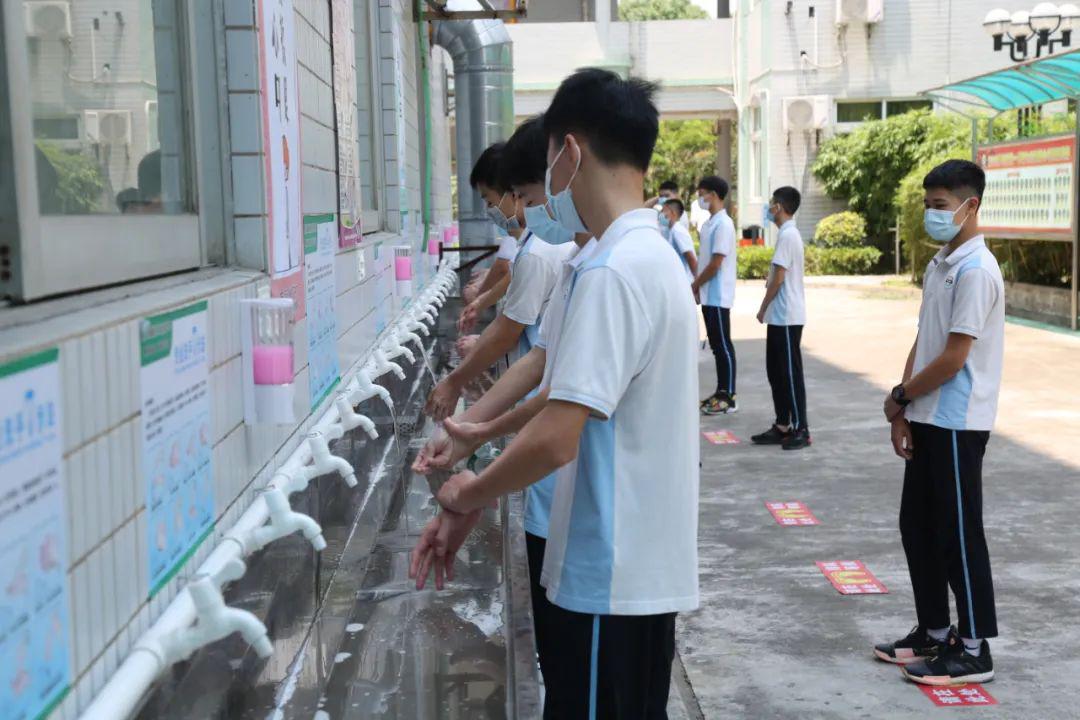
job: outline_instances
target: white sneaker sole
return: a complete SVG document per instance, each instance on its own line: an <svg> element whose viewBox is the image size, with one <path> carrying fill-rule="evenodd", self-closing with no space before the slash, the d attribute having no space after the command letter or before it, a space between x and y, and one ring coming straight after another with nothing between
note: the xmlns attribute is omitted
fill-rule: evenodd
<svg viewBox="0 0 1080 720"><path fill-rule="evenodd" d="M913 656L906 658L897 658L889 656L888 654L878 650L875 648L873 652L876 658L881 661L900 666L902 666L916 662L927 658L923 656Z"/></svg>
<svg viewBox="0 0 1080 720"><path fill-rule="evenodd" d="M994 677L994 671L979 673L956 677L948 676L915 676L911 675L907 672L906 668L902 668L902 672L907 679L915 683L932 686L946 686L968 684L978 684L991 681Z"/></svg>

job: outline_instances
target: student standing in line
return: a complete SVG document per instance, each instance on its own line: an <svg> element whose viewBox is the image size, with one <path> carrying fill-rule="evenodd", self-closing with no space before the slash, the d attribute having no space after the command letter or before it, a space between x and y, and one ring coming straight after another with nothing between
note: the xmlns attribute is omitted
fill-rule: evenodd
<svg viewBox="0 0 1080 720"><path fill-rule="evenodd" d="M658 195L645 202L644 206L653 208L659 212L661 212L666 201L674 199L681 200L678 184L672 180L668 180L660 183ZM690 217L683 207L684 212L677 220L678 224L688 231L690 226Z"/></svg>
<svg viewBox="0 0 1080 720"><path fill-rule="evenodd" d="M694 250L693 240L687 228L680 222L680 218L685 217L685 208L681 200L677 198L672 198L664 201L661 207L659 220L662 233L671 245L683 263L689 281L693 283L697 270L697 257Z"/></svg>
<svg viewBox="0 0 1080 720"><path fill-rule="evenodd" d="M597 243L588 233L573 234L555 222L547 211L544 180L547 163L547 139L538 116L523 123L506 144L502 162L504 180L524 201L527 226L555 244L567 243L572 250L561 267L561 274L543 317L538 343L526 355L511 366L487 393L458 416L446 419L443 431L438 431L420 452L413 469L422 473L448 469L469 456L485 442L517 432L544 407L561 330L570 283L577 268L589 258ZM554 472L528 488L524 521L532 596L533 617L541 670L546 676L550 670L548 649L552 632L547 623L550 604L540 583L555 481ZM436 588L442 589L442 577L452 577L454 556L479 516L463 516L444 510L427 525L413 553L410 575L421 589L431 568L435 569Z"/></svg>
<svg viewBox="0 0 1080 720"><path fill-rule="evenodd" d="M801 337L806 318L803 281L804 263L804 248L802 238L793 218L801 203L801 194L794 187L781 187L774 191L767 207L766 220L773 222L780 228L771 264L765 294L756 318L767 326L766 366L773 399L776 421L768 430L752 437L752 442L761 445L781 445L784 450L803 449L811 444L806 407L806 396L801 353Z"/></svg>
<svg viewBox="0 0 1080 720"><path fill-rule="evenodd" d="M453 414L465 386L479 376L501 357L517 348L520 356L525 355L534 343L539 331L539 325L558 276L563 259L569 251L568 247L549 244L525 227L524 208L518 196L502 182L500 175L501 151L505 144L499 143L499 152L487 157L482 153L473 172L477 188L486 201L492 220L512 234L521 231L520 247L514 263L504 305L495 319L483 332L461 364L440 381L430 393L425 410L436 421Z"/></svg>
<svg viewBox="0 0 1080 720"><path fill-rule="evenodd" d="M1003 359L1005 302L1003 280L997 261L980 234L978 214L985 185L984 170L970 161L950 160L933 169L924 179L925 228L929 237L945 246L932 258L925 271L917 337L908 356L902 380L885 399L884 412L891 424L894 452L906 461L900 512L900 528L914 593L918 625L899 641L875 646L878 659L903 665L905 677L918 683L933 685L988 682L995 676L987 638L997 637L996 612L990 562L982 520L982 460L996 414ZM958 627L950 627L949 587L955 598Z"/></svg>
<svg viewBox="0 0 1080 720"><path fill-rule="evenodd" d="M468 513L559 468L542 578L551 607L553 671L545 675L545 717L562 719L603 717L630 720L665 717L674 649L674 614L698 607L697 554L699 422L691 404L697 396L697 318L681 264L659 232L656 211L640 207L644 180L658 131L658 112L652 101L653 86L640 80L624 80L608 70L584 69L563 81L543 119L549 142L547 192L554 220L573 233L587 232L599 239L594 253L574 274L545 406L479 476L465 471L452 477L437 494L442 507Z"/></svg>
<svg viewBox="0 0 1080 720"><path fill-rule="evenodd" d="M734 298L737 269L735 227L724 206L729 189L727 182L715 175L700 179L697 190L699 207L709 211L711 217L701 226L700 245L703 262L698 275L692 284L692 290L700 302L710 346L714 356L717 380L715 393L700 402L701 411L708 416L736 412L738 408L736 393L736 355L730 332L730 313Z"/></svg>

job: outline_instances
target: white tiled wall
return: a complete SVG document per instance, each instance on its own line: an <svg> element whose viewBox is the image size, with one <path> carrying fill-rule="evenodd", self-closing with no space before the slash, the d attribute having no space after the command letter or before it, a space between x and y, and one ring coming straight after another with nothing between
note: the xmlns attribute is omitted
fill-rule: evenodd
<svg viewBox="0 0 1080 720"><path fill-rule="evenodd" d="M0 331L0 362L43 346L59 345L63 391L65 477L70 567L72 691L55 715L72 718L87 705L132 647L248 505L259 487L297 443L296 430L308 420L306 326L299 322L295 340L299 423L292 428L252 429L243 425L238 301L265 293L267 280L258 273L236 270L177 285L175 281L132 298L76 312L60 320L43 321L39 328L20 328L20 343L9 343ZM140 463L139 318L203 299L208 301L209 340L216 530L164 589L148 601L145 495ZM253 0L226 0L224 4L230 164L238 266L263 267L265 227L256 32ZM330 15L328 0L295 0L302 125L303 212L334 213L337 205L335 120L331 82ZM376 308L391 303L390 247L406 240L387 232L366 237L362 246L338 252L335 264L339 360L343 372L368 353L377 337ZM422 122L417 84L416 27L407 0L381 0L390 22L400 23L406 77L380 75L385 89L401 82L406 97L408 186L413 207L420 208ZM438 222L450 217L449 125L440 91L433 93L433 206ZM433 88L442 87L442 55L432 63ZM396 197L397 187L382 190ZM397 183L396 170L386 175Z"/></svg>

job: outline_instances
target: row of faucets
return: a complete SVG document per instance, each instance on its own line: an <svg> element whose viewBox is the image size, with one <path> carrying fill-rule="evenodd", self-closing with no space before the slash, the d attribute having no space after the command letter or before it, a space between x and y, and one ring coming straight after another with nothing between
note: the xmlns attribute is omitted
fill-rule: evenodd
<svg viewBox="0 0 1080 720"><path fill-rule="evenodd" d="M235 546L215 570L197 574L187 586L195 611L195 623L154 635L150 633L137 644L135 650L153 653L163 668L188 657L201 647L238 631L260 658L269 657L274 651L265 626L252 612L227 606L222 595L224 585L241 577L247 571L243 558L286 536L300 531L317 552L327 548L321 527L315 519L291 508L288 495L305 490L312 479L325 474L335 473L351 488L357 485L354 469L346 459L333 455L329 443L360 427L372 440L379 437L372 419L356 412L356 407L369 399L380 398L392 412L393 402L389 391L375 381L390 371L400 379L405 379L405 370L393 360L402 358L411 365L418 358L407 345L413 342L422 358L425 352L422 336L429 336L437 314L456 280L455 271L445 266L384 336L365 364L334 400L332 405L273 477L254 503L264 503L266 513L258 514L249 510L225 536L215 551L229 545ZM260 521L245 524L244 519L256 515Z"/></svg>

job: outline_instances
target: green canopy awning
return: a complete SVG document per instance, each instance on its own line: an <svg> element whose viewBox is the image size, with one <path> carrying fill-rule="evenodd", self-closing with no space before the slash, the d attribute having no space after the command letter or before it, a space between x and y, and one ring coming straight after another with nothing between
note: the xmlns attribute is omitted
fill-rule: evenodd
<svg viewBox="0 0 1080 720"><path fill-rule="evenodd" d="M1007 68L928 90L921 93L945 105L954 102L1000 112L1060 100L1080 97L1080 49L1065 54L1028 61Z"/></svg>

